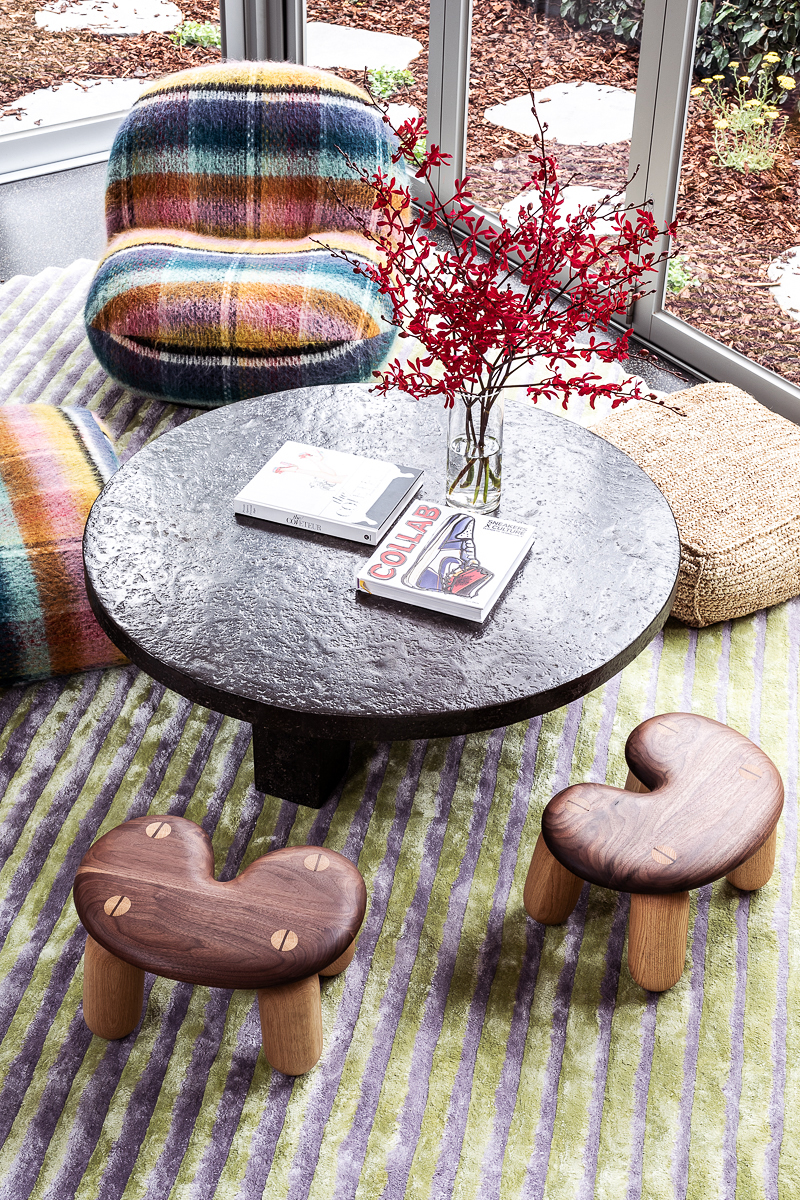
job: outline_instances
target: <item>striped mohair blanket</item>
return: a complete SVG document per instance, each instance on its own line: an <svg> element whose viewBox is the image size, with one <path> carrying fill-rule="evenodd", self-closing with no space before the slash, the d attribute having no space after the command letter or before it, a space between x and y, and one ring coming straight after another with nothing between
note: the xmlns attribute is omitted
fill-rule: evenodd
<svg viewBox="0 0 800 1200"><path fill-rule="evenodd" d="M90 507L104 483L116 470L117 460L113 447L92 413L80 408L59 408L44 404L0 407L0 685L122 664L127 661L99 628L89 606L83 582L82 535Z"/></svg>
<svg viewBox="0 0 800 1200"><path fill-rule="evenodd" d="M338 256L344 250L357 260L375 262L376 247L358 231L362 222L374 222L371 189L360 181L354 168L391 170L392 139L378 112L359 88L325 72L289 64L242 63L206 66L170 76L146 89L119 130L109 162L106 214L110 243L91 290L86 309L87 334L100 363L113 379L150 395L206 407L309 384L364 381L386 361L396 335L383 319L384 303L375 284Z"/></svg>

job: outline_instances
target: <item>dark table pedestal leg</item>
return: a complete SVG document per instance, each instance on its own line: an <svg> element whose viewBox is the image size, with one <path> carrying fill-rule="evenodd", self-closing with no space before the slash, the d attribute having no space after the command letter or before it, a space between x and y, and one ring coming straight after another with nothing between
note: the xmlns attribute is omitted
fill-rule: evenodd
<svg viewBox="0 0 800 1200"><path fill-rule="evenodd" d="M285 800L314 808L322 807L345 775L348 765L350 749L350 741L315 739L290 736L269 727L253 725L254 775L256 789Z"/></svg>

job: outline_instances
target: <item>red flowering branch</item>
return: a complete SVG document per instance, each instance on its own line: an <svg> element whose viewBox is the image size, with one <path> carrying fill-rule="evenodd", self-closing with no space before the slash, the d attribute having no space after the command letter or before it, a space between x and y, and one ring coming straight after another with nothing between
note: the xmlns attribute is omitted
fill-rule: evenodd
<svg viewBox="0 0 800 1200"><path fill-rule="evenodd" d="M382 249L381 261L375 266L342 253L356 273L370 277L388 301L389 320L400 329L400 336L417 338L426 351L404 365L396 358L379 376L378 392L397 387L417 398L442 395L448 408L461 396L467 405L467 430L481 446L489 413L504 387L526 386L535 403L540 397L560 398L565 409L572 395L587 397L592 408L600 396L611 398L613 408L642 392L634 380L605 384L595 372L567 378L563 371L595 356L607 363L627 357L630 330L615 339L598 339L595 332L642 294L644 285L667 255L653 252L653 243L662 233L674 234L674 223L660 230L648 209L624 204L608 209L623 193L624 187L572 215L564 213L564 196L558 180L556 161L546 153L543 127L530 88L533 113L540 132L530 157L531 177L524 189L533 195L515 227L501 217L497 232L474 209L467 179L456 181L454 195L442 202L432 184L432 171L450 158L433 145L420 155L417 149L426 133L422 118L409 119L395 131L398 141L392 162L402 162L430 187L431 197L415 211L407 184L379 170L372 175L348 162L374 193L373 215L367 223L350 209L359 229ZM536 362L544 365L544 378L532 385L508 383L518 370ZM447 245L444 250L428 235L437 228L445 232ZM590 335L585 347L574 344L581 333ZM432 374L434 363L440 364L441 375Z"/></svg>

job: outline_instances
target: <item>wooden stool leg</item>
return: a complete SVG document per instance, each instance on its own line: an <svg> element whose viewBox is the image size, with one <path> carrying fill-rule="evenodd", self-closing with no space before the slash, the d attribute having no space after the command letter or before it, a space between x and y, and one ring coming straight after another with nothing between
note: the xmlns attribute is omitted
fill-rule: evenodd
<svg viewBox="0 0 800 1200"><path fill-rule="evenodd" d="M565 921L577 903L584 881L562 866L549 851L541 833L537 841L525 884L523 898L525 908L532 918L544 924L559 924Z"/></svg>
<svg viewBox="0 0 800 1200"><path fill-rule="evenodd" d="M773 873L775 860L777 835L777 825L767 840L753 856L726 876L727 880L733 885L741 890L750 891L759 889L767 883Z"/></svg>
<svg viewBox="0 0 800 1200"><path fill-rule="evenodd" d="M624 789L632 793L643 794L648 793L650 789L640 782L636 776L629 770L628 772Z"/></svg>
<svg viewBox="0 0 800 1200"><path fill-rule="evenodd" d="M689 913L689 891L660 895L632 894L629 925L628 962L631 975L645 989L657 992L667 990L681 978L685 963Z"/></svg>
<svg viewBox="0 0 800 1200"><path fill-rule="evenodd" d="M353 959L356 946L355 938L346 950L332 963L318 972L320 976L328 977L337 975L344 971Z"/></svg>
<svg viewBox="0 0 800 1200"><path fill-rule="evenodd" d="M323 1044L319 976L315 974L306 979L259 989L258 998L264 1054L270 1065L285 1074L294 1076L303 1074L312 1068L321 1056Z"/></svg>
<svg viewBox="0 0 800 1200"><path fill-rule="evenodd" d="M103 1039L112 1040L124 1037L131 1033L141 1019L144 989L144 971L118 958L103 948L92 937L87 935L84 958L83 1003L83 1018L90 1031Z"/></svg>

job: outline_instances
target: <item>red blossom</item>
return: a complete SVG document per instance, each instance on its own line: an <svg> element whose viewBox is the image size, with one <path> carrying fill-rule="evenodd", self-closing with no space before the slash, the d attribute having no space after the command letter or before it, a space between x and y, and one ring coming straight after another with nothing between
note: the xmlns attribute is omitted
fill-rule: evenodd
<svg viewBox="0 0 800 1200"><path fill-rule="evenodd" d="M606 333L609 320L638 298L666 255L655 255L652 243L665 232L673 235L675 223L660 231L648 209L623 204L602 218L596 214L621 196L623 189L571 215L565 213L556 160L545 152L544 131L531 93L532 107L540 132L526 189L534 196L515 228L502 218L497 232L473 208L467 178L457 182L453 196L441 202L432 184L432 171L450 158L436 146L418 151L426 132L422 118L409 119L398 128L393 164L404 162L431 190L431 198L415 211L408 186L380 170L371 175L349 164L374 191L373 217L369 224L354 214L361 229L383 252L376 266L343 254L357 273L371 278L388 301L390 319L403 336L416 337L426 352L403 365L397 358L377 374L379 393L398 388L416 398L441 395L449 408L459 394L478 402L482 413L488 411L504 387L515 372L527 364L544 363L544 379L526 387L531 398L559 398L566 409L571 394L589 398L592 408L600 396L611 399L613 408L642 391L631 379L620 384L604 383L594 372L568 378L563 371L595 356L605 363L626 359L630 330L618 337ZM446 233L447 249L442 249L427 235L438 227ZM576 338L589 334L588 343L577 347ZM441 364L441 375L430 373L435 362Z"/></svg>

